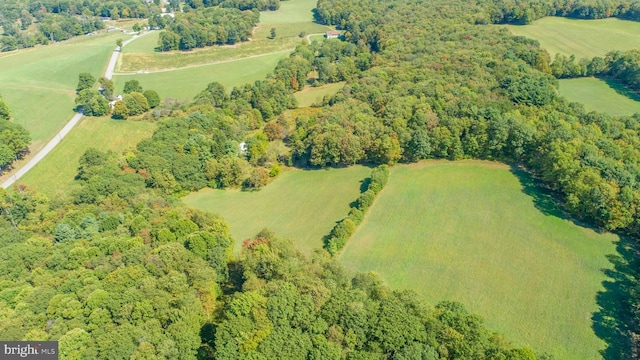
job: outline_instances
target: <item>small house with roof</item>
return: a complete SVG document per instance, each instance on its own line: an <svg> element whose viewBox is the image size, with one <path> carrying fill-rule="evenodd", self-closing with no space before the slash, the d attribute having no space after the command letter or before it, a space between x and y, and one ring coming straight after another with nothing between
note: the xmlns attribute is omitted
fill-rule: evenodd
<svg viewBox="0 0 640 360"><path fill-rule="evenodd" d="M339 31L328 31L325 33L325 37L328 39L338 38L341 36L341 32Z"/></svg>

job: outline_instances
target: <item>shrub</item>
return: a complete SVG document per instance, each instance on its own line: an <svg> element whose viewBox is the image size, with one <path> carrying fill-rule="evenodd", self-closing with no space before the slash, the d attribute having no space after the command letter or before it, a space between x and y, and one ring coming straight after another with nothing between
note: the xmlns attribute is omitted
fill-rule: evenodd
<svg viewBox="0 0 640 360"><path fill-rule="evenodd" d="M158 93L154 90L144 90L143 95L147 100L149 107L153 109L153 108L157 107L160 103L160 97Z"/></svg>
<svg viewBox="0 0 640 360"><path fill-rule="evenodd" d="M360 196L357 201L357 208L362 211L364 212L372 205L374 200L375 200L375 193L372 191L368 190L363 193Z"/></svg>

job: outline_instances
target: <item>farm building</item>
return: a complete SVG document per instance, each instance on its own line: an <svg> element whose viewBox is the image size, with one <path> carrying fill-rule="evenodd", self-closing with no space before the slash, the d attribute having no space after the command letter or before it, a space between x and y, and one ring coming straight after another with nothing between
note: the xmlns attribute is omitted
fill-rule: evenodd
<svg viewBox="0 0 640 360"><path fill-rule="evenodd" d="M339 31L328 31L325 33L325 37L328 39L335 38L339 38L341 34L341 32Z"/></svg>

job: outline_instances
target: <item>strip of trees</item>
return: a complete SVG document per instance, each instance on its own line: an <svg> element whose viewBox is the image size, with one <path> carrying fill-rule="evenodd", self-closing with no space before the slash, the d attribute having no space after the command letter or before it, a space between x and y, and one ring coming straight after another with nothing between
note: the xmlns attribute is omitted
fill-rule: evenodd
<svg viewBox="0 0 640 360"><path fill-rule="evenodd" d="M488 21L492 23L528 24L535 20L547 16L556 16L573 18L578 19L602 19L611 17L615 17L626 20L640 21L640 2L636 1L594 0L573 1L567 0L556 1L542 0L527 1L515 0L500 0L498 1L488 1L485 3L487 8L488 18L480 17L476 18L479 22L484 23Z"/></svg>
<svg viewBox="0 0 640 360"><path fill-rule="evenodd" d="M250 11L242 11L235 9L212 7L197 10L182 14L176 14L176 18L168 24L163 24L166 30L160 34L157 47L160 51L183 50L189 50L214 45L233 44L248 40L252 32L253 27L257 25L259 18L258 10Z"/></svg>
<svg viewBox="0 0 640 360"><path fill-rule="evenodd" d="M349 212L348 216L338 222L332 229L330 233L326 236L324 248L332 255L336 255L346 244L364 218L367 211L370 208L379 192L384 188L388 181L389 177L389 169L387 165L380 165L372 170L371 176L365 181L366 185L358 199L353 203Z"/></svg>

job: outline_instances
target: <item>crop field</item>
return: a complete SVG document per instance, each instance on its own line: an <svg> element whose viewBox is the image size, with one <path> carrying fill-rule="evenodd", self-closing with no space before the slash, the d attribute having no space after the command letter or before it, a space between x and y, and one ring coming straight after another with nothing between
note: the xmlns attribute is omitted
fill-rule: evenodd
<svg viewBox="0 0 640 360"><path fill-rule="evenodd" d="M215 62L235 60L253 56L277 53L287 50L293 50L298 43L306 40L300 34L324 33L330 28L313 22L312 10L317 2L313 0L292 0L283 2L279 10L261 12L259 25L255 28L251 41L239 43L234 45L215 46L188 51L154 52L160 31L156 31L133 42L125 48L117 67L117 73L134 73L140 71L151 71L173 69L197 65L211 64ZM271 28L276 28L276 39L269 39Z"/></svg>
<svg viewBox="0 0 640 360"><path fill-rule="evenodd" d="M597 20L579 20L556 17L546 17L524 26L513 25L505 26L514 34L528 37L538 40L543 48L548 50L552 57L557 53L568 55L574 54L578 59L586 57L602 56L612 50L628 50L637 48L640 41L640 23L631 21L618 20L613 18Z"/></svg>
<svg viewBox="0 0 640 360"><path fill-rule="evenodd" d="M222 83L227 89L247 83L251 83L257 80L265 78L267 74L273 71L279 60L288 56L289 50L278 53L200 66L195 66L169 71L152 72L147 74L119 75L113 76L117 93L121 93L125 82L131 79L137 79L144 89L153 89L157 91L162 99L169 97L176 99L191 99L210 83L216 81Z"/></svg>
<svg viewBox="0 0 640 360"><path fill-rule="evenodd" d="M312 104L321 103L325 95L334 95L344 86L344 82L339 83L329 84L317 87L313 87L307 86L302 90L294 94L294 96L298 102L298 107L308 107L314 105Z"/></svg>
<svg viewBox="0 0 640 360"><path fill-rule="evenodd" d="M322 238L331 230L335 223L347 215L350 203L359 196L361 181L370 174L371 169L361 166L354 166L343 169L316 170L312 171L292 170L284 172L271 183L259 191L219 190L206 189L189 195L183 198L183 202L190 206L218 213L223 216L230 226L231 232L236 242L236 249L239 249L243 240L252 237L264 228L269 228L280 236L292 238L297 248L308 254L315 248L322 248Z"/></svg>
<svg viewBox="0 0 640 360"><path fill-rule="evenodd" d="M109 59L110 54L115 47L115 40L120 37L127 38L121 34L110 34L75 38L71 40L50 45L0 54L0 93L7 103L16 122L24 126L30 132L33 139L32 152L39 150L73 115L75 92L79 72L89 72L97 78L102 75Z"/></svg>
<svg viewBox="0 0 640 360"><path fill-rule="evenodd" d="M367 216L341 254L340 260L351 271L377 271L392 288L416 290L433 303L445 300L460 301L471 311L485 317L490 328L504 334L518 345L548 352L560 359L597 359L604 344L594 333L590 316L599 308L594 299L604 279L603 269L611 267L605 255L615 253L616 235L599 234L563 218L553 199L538 190L527 175L501 164L481 161L447 162L432 161L392 168L389 184L380 194Z"/></svg>
<svg viewBox="0 0 640 360"><path fill-rule="evenodd" d="M112 120L107 118L98 118L84 117L82 121L64 138L62 142L35 167L19 180L21 182L51 197L67 194L73 189L73 180L77 173L78 163L80 158L88 148L92 147L103 151L110 150L121 153L128 148L133 147L141 140L151 136L156 124L145 122L123 121Z"/></svg>

